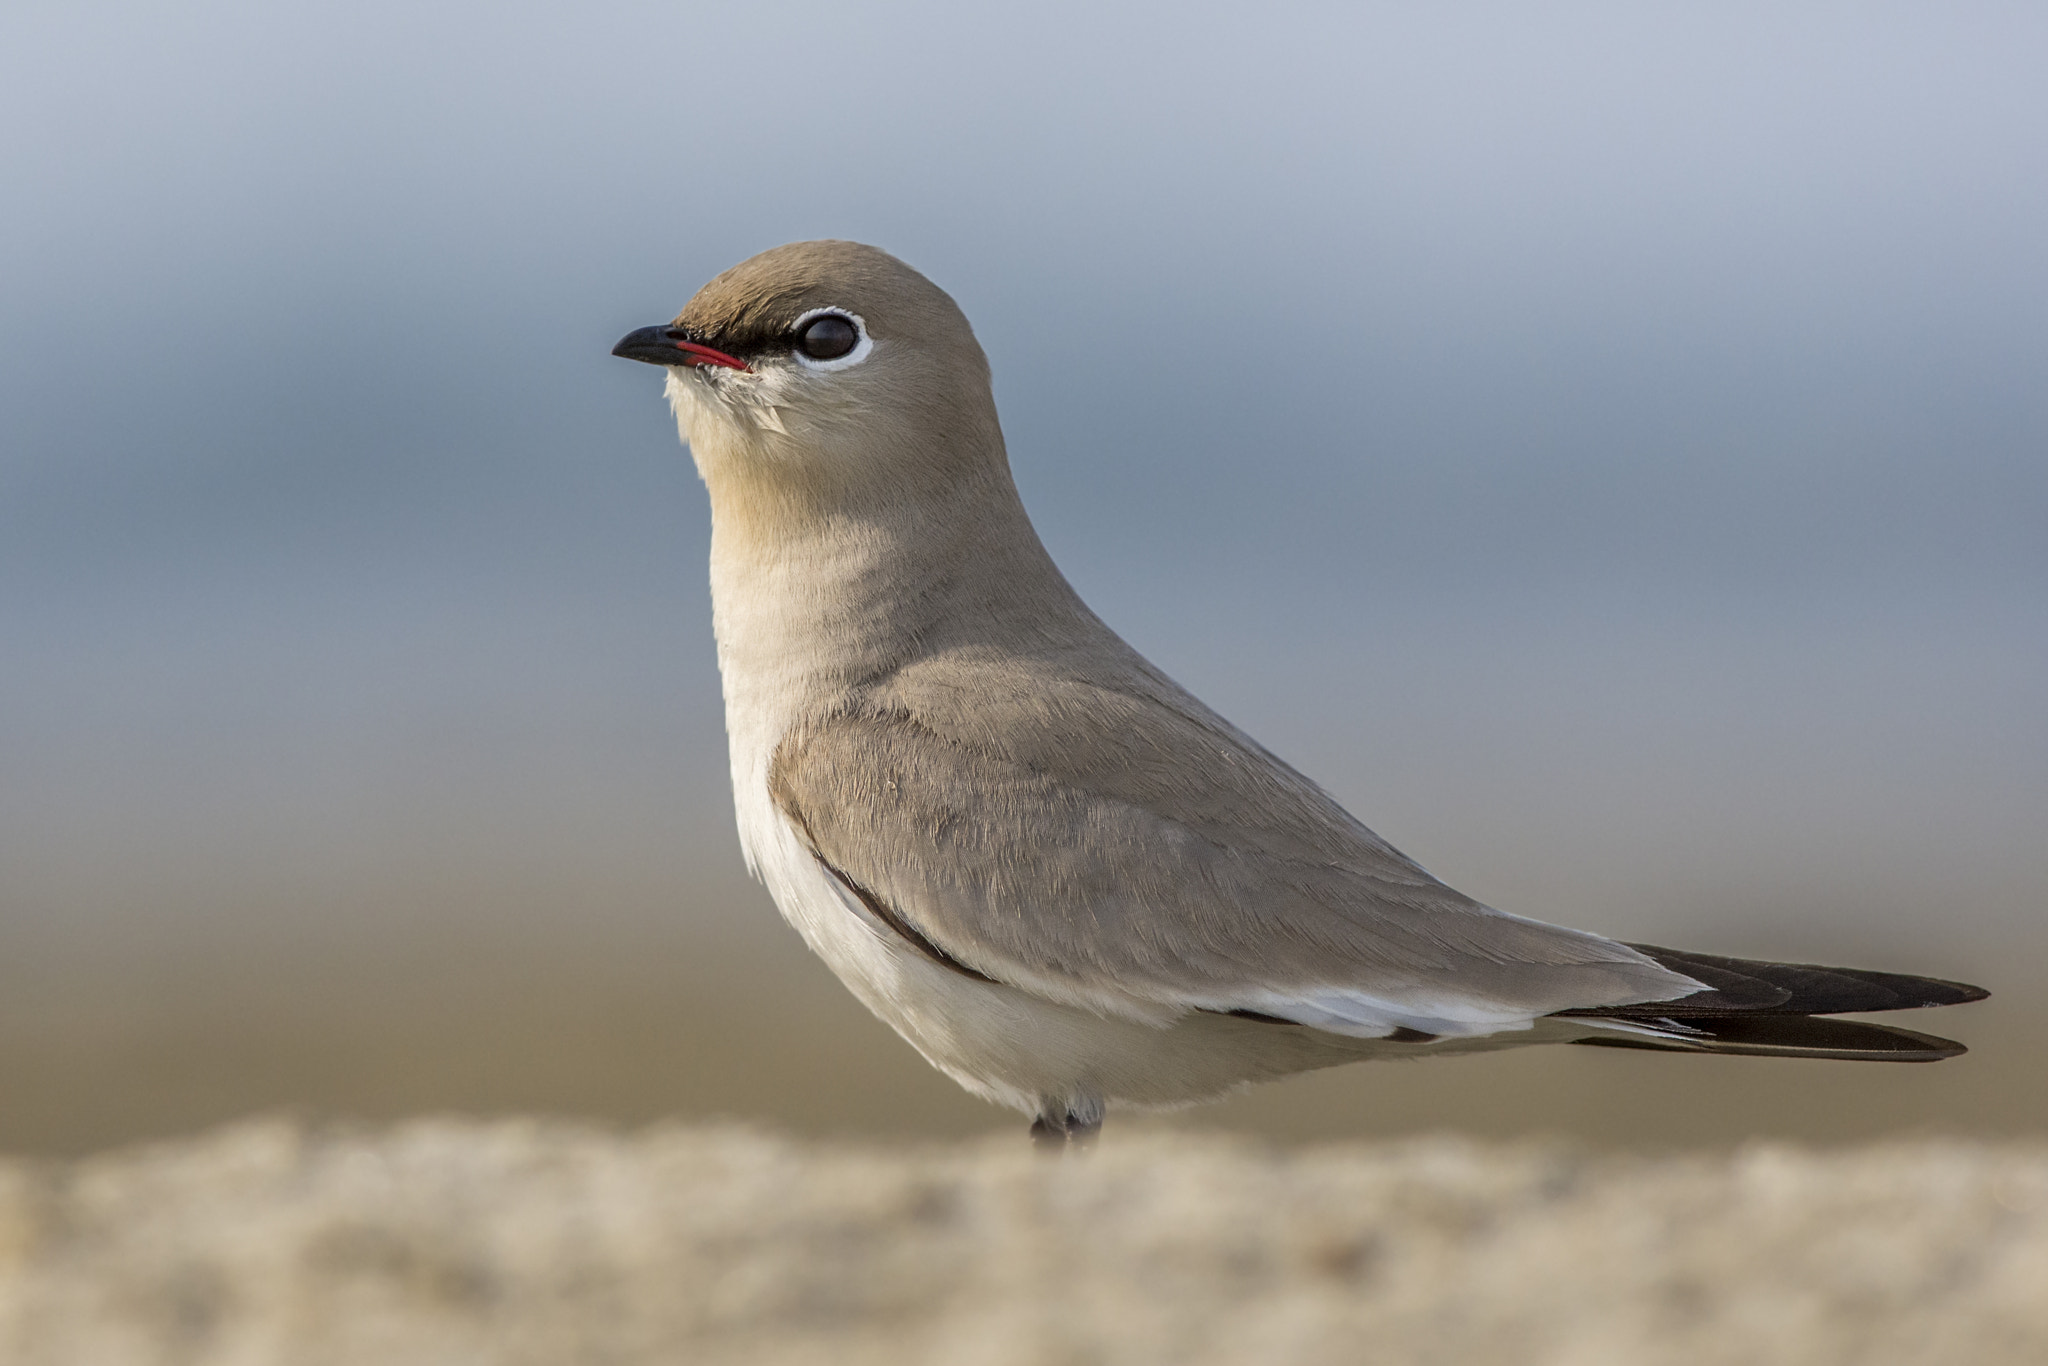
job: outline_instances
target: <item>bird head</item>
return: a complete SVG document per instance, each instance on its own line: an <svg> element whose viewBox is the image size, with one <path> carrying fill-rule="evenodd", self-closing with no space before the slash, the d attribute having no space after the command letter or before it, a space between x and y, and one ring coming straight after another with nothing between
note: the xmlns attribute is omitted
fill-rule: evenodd
<svg viewBox="0 0 2048 1366"><path fill-rule="evenodd" d="M667 391L681 430L715 499L725 487L839 506L885 498L899 502L925 488L934 491L1007 469L991 394L988 363L964 315L948 295L912 268L877 248L844 241L812 241L779 246L732 267L704 286L669 324L640 328L619 341L612 354L668 368Z"/></svg>

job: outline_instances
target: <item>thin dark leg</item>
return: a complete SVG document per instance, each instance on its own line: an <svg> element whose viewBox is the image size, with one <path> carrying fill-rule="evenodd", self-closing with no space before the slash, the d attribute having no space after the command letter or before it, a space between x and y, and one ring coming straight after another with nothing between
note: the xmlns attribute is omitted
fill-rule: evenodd
<svg viewBox="0 0 2048 1366"><path fill-rule="evenodd" d="M1057 1153L1071 1149L1084 1150L1092 1146L1099 1136L1103 1116L1098 1108L1089 1113L1078 1113L1062 1108L1042 1113L1032 1122L1030 1133L1035 1146L1040 1152Z"/></svg>

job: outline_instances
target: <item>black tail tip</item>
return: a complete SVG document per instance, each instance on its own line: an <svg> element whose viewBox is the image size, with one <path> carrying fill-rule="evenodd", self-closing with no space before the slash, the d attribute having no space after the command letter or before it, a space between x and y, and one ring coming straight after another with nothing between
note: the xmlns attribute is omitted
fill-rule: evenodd
<svg viewBox="0 0 2048 1366"><path fill-rule="evenodd" d="M1985 1000L1992 994L1988 989L1971 984L1934 979L1926 979L1932 986L1946 990L1947 994L1938 1000L1928 1002L1929 1005L1965 1004Z"/></svg>
<svg viewBox="0 0 2048 1366"><path fill-rule="evenodd" d="M1827 1017L1759 1013L1686 1020L1686 1034L1661 1037L1645 1035L1587 1036L1573 1042L1597 1046L1740 1055L1897 1062L1935 1062L1963 1055L1968 1049L1956 1041L1895 1026Z"/></svg>

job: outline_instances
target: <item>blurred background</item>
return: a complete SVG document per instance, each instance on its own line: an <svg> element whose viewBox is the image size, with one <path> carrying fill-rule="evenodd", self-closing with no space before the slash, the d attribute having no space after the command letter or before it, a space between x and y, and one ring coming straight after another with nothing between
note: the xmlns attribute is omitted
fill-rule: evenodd
<svg viewBox="0 0 2048 1366"><path fill-rule="evenodd" d="M652 371L606 354L623 331L667 318L713 273L771 244L825 235L880 243L956 294L990 353L1017 476L1046 541L1086 597L1139 647L1454 885L1512 911L1684 948L1926 971L1993 986L1990 1004L1902 1021L1969 1041L1970 1057L1921 1068L1551 1050L1324 1073L1156 1123L1318 1138L1449 1129L1651 1148L1767 1137L2048 1133L2048 620L2048 14L2023 4L1122 6L11 3L0 28L0 1149L73 1152L283 1106L322 1116L534 1110L621 1120L734 1114L805 1133L913 1136L1021 1127L932 1072L812 961L744 872L733 833L704 569L709 516Z"/></svg>

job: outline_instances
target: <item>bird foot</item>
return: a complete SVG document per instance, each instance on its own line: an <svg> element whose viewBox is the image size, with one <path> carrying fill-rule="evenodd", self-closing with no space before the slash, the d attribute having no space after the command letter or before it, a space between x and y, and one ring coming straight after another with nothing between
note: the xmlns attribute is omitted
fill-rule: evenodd
<svg viewBox="0 0 2048 1366"><path fill-rule="evenodd" d="M1030 1134L1036 1149L1042 1153L1057 1154L1071 1150L1084 1151L1092 1147L1099 1136L1103 1120L1101 1106L1094 1106L1080 1112L1064 1107L1041 1112L1031 1125Z"/></svg>

